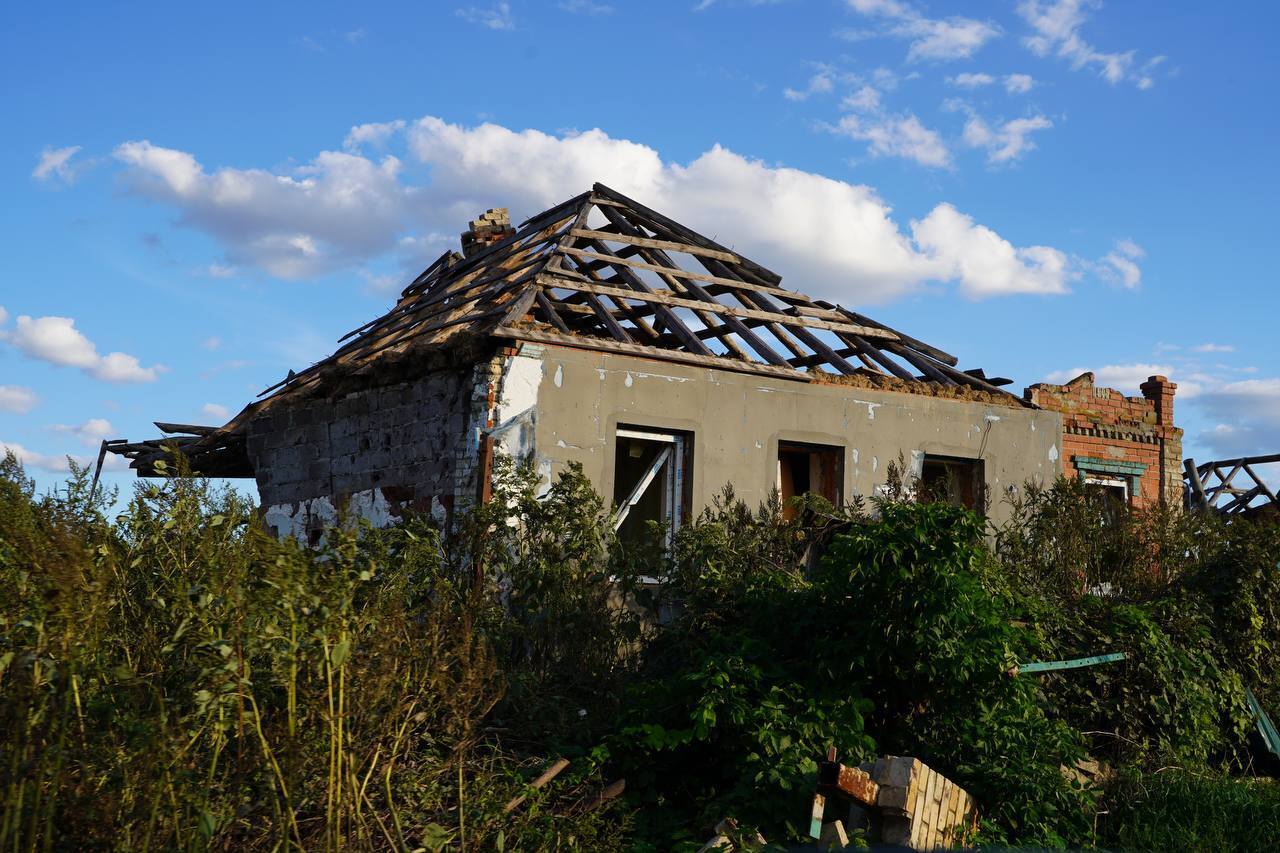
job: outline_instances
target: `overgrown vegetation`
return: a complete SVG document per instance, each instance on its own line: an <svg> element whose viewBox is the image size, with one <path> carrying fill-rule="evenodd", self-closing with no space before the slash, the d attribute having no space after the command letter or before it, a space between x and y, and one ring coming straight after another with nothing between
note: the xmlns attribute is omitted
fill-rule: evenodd
<svg viewBox="0 0 1280 853"><path fill-rule="evenodd" d="M967 511L914 499L912 484L896 479L887 498L837 509L810 495L790 521L776 502L749 509L730 491L678 534L672 551L615 541L606 508L579 470L566 471L541 497L533 473L501 464L494 498L445 535L420 518L384 532L353 524L331 529L318 550L275 541L261 532L252 507L195 479L143 483L118 519L104 516L110 497L90 495L82 471L57 493L39 496L12 456L0 468L0 776L4 799L0 841L6 848L520 850L697 849L725 815L781 844L801 837L818 758L833 744L847 763L886 753L916 755L971 790L983 806L977 842L1177 849L1259 848L1280 826L1280 797L1270 783L1246 779L1259 765L1243 690L1280 708L1275 666L1280 633L1280 527L1166 511L1109 514L1082 486L1064 481L1012 497L1013 518L997 530ZM1010 674L1019 662L1082 656L1124 650L1126 662L1038 676ZM527 783L561 756L570 768L538 790ZM1092 779L1069 771L1089 756L1102 764Z"/></svg>

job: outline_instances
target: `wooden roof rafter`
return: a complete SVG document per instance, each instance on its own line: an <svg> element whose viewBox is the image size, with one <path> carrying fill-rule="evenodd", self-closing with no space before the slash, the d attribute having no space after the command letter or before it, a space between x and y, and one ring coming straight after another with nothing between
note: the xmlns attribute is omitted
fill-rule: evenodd
<svg viewBox="0 0 1280 853"><path fill-rule="evenodd" d="M1280 454L1212 461L1200 464L1189 458L1184 463L1184 491L1187 507L1210 510L1226 515L1242 515L1268 511L1280 512L1279 488L1270 485L1259 469L1266 465L1280 464Z"/></svg>

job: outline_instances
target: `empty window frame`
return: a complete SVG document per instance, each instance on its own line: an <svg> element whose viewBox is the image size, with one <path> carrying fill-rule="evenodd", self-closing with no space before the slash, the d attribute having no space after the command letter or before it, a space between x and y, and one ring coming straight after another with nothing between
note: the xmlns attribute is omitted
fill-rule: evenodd
<svg viewBox="0 0 1280 853"><path fill-rule="evenodd" d="M1083 480L1087 487L1097 490L1101 500L1101 511L1104 522L1114 524L1122 518L1126 509L1130 504L1130 482L1128 477L1085 474Z"/></svg>
<svg viewBox="0 0 1280 853"><path fill-rule="evenodd" d="M984 466L982 460L930 455L925 455L922 462L920 477L920 500L945 503L981 513L985 512L984 495Z"/></svg>
<svg viewBox="0 0 1280 853"><path fill-rule="evenodd" d="M839 447L792 442L779 442L776 486L783 503L784 518L792 520L798 512L797 508L789 504L789 499L810 492L819 495L835 505L841 505L842 499L844 449Z"/></svg>
<svg viewBox="0 0 1280 853"><path fill-rule="evenodd" d="M614 502L616 509L614 528L623 542L640 542L647 538L651 520L662 525L664 532L662 545L669 546L675 533L688 515L692 440L690 435L676 432L661 432L619 425L615 435Z"/></svg>

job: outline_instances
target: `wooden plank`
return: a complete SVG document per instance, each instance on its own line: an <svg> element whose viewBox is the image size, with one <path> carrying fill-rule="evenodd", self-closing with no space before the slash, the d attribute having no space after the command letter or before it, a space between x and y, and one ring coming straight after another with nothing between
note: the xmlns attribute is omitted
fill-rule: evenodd
<svg viewBox="0 0 1280 853"><path fill-rule="evenodd" d="M708 248L731 252L731 250L673 220L602 184L596 182L593 186L594 194L621 203L621 207L630 213L639 216L663 227L677 236ZM740 264L765 278L769 283L778 284L782 277L745 257L740 257Z"/></svg>
<svg viewBox="0 0 1280 853"><path fill-rule="evenodd" d="M696 256L710 257L732 263L739 263L741 259L736 255L730 252L711 249L685 243L610 232L585 229L576 227L569 232L572 236L601 241L610 241L645 247L677 251Z"/></svg>
<svg viewBox="0 0 1280 853"><path fill-rule="evenodd" d="M789 367L781 367L714 355L704 356L677 350L660 348L638 344L626 344L605 338L569 335L519 327L498 327L490 333L498 337L564 346L579 349L638 356L663 361L682 363L710 369L767 376L806 382L815 381L810 374Z"/></svg>
<svg viewBox="0 0 1280 853"><path fill-rule="evenodd" d="M682 341L693 353L709 356L714 355L710 349L706 347L704 343L692 333L678 316L666 306L655 302L655 313L669 331ZM636 292L648 294L654 293L653 289L630 270L625 267L616 268L616 274Z"/></svg>
<svg viewBox="0 0 1280 853"><path fill-rule="evenodd" d="M688 271L676 266L668 266L633 260L612 254L605 254L574 248L565 248L560 251L599 263L613 265L619 264L688 280L702 281L719 285L735 290L759 291L782 297L793 296L792 292L778 288L758 286L738 280L710 274ZM866 334L875 337L894 339L898 337L896 333L872 326L863 326ZM805 317L803 322L809 322L809 318ZM800 318L792 317L793 322Z"/></svg>
<svg viewBox="0 0 1280 853"><path fill-rule="evenodd" d="M952 355L862 315L831 303L819 301L818 305L835 309L847 317L851 322L865 324L879 329L883 333L889 333L908 346L950 366L955 367L958 363L958 359Z"/></svg>
<svg viewBox="0 0 1280 853"><path fill-rule="evenodd" d="M798 325L801 321L791 315L728 306L713 299L697 300L663 294L652 290L642 291L627 290L607 285L597 285L560 278L554 278L544 273L541 282L544 286L655 303L670 307L680 307L711 312L737 318L750 318L782 324L794 333L803 327ZM805 325L853 335L862 335L866 327L815 320L804 320Z"/></svg>

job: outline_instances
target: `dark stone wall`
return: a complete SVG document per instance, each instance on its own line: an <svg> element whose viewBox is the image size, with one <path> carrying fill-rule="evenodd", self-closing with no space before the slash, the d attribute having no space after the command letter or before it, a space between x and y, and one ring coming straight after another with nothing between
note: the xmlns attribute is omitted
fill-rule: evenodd
<svg viewBox="0 0 1280 853"><path fill-rule="evenodd" d="M248 425L247 449L256 473L262 507L267 508L325 497L336 505L350 495L379 488L390 502L424 512L431 511L434 498L448 512L460 496L465 502L474 472L459 469L458 460L475 457L479 431L486 426L490 371L487 361L435 368L404 381L311 399L283 400Z"/></svg>

